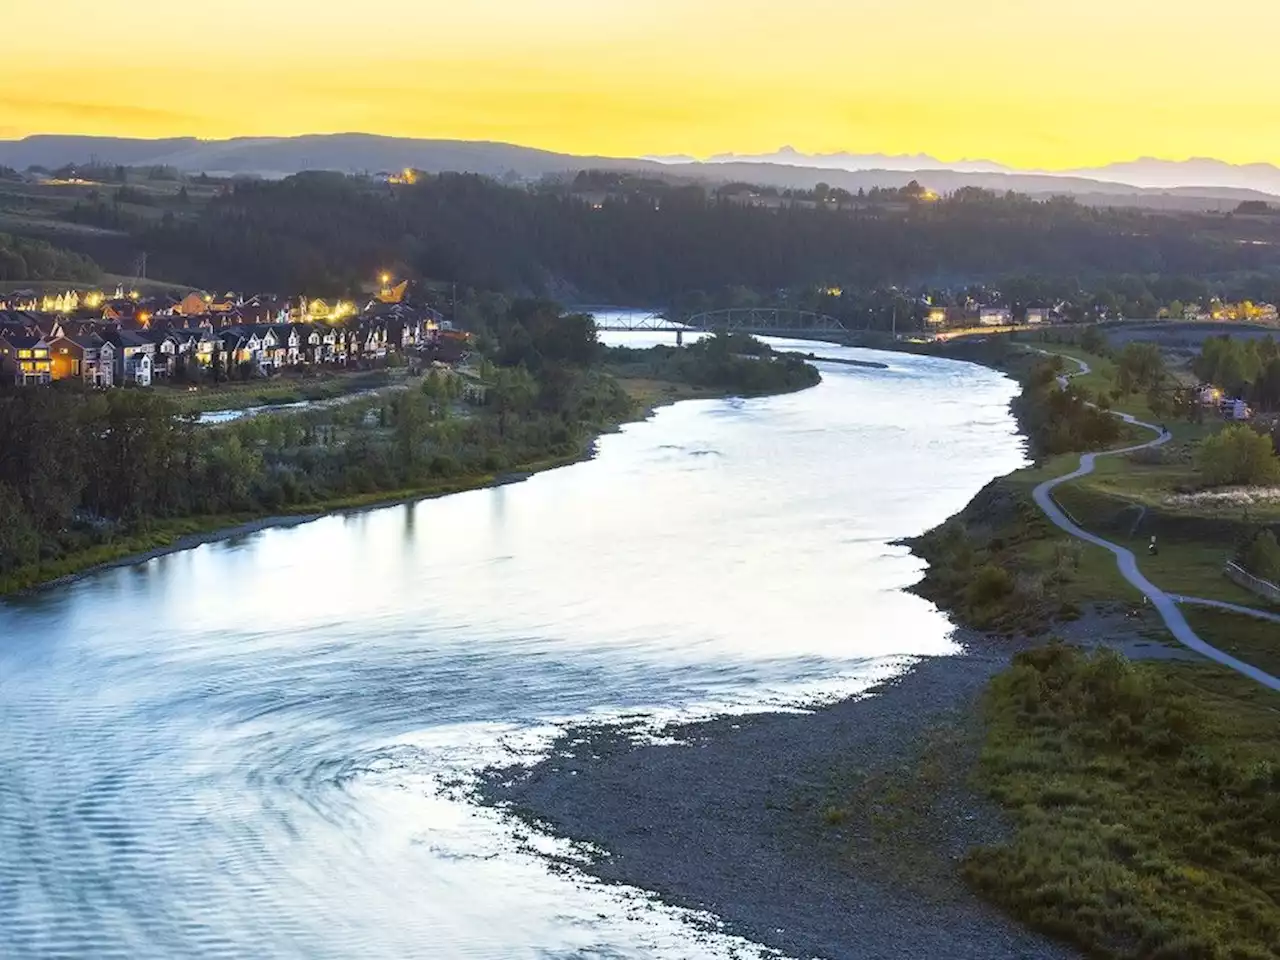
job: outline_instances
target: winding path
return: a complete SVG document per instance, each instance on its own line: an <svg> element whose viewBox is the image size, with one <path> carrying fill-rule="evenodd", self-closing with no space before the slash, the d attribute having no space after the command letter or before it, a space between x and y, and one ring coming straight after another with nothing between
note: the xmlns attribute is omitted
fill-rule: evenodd
<svg viewBox="0 0 1280 960"><path fill-rule="evenodd" d="M1115 450L1082 454L1079 468L1073 472L1041 483L1032 491L1035 501L1054 524L1073 536L1107 550L1116 557L1120 571L1127 581L1145 595L1159 613L1176 640L1188 648L1273 690L1280 692L1280 679L1208 644L1197 635L1178 608L1178 603L1218 608L1280 623L1280 616L1236 605L1168 594L1152 583L1142 573L1132 551L1086 531L1071 520L1052 498L1052 491L1060 485L1092 473L1097 457L1115 455L1160 446L1172 438L1160 427L1140 421L1127 414L1115 413L1128 423L1148 429L1158 434L1157 439L1141 444ZM1073 361L1080 366L1079 376L1091 372L1088 364L1076 358L1058 354L1048 354ZM1065 385L1069 377L1063 376L1059 382Z"/></svg>

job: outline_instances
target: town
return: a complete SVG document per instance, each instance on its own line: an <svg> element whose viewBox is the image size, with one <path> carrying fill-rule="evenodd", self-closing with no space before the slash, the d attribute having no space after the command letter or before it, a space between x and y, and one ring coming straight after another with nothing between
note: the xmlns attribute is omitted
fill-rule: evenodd
<svg viewBox="0 0 1280 960"><path fill-rule="evenodd" d="M408 280L395 283L384 273L373 296L362 307L351 301L283 297L269 294L203 293L147 295L117 287L112 293L71 290L51 296L23 290L0 296L0 378L6 383L28 387L68 380L100 388L127 386L149 387L158 382L187 385L267 376L281 371L311 368L368 369L410 361L458 358L464 350L468 338L434 308L414 301Z"/></svg>

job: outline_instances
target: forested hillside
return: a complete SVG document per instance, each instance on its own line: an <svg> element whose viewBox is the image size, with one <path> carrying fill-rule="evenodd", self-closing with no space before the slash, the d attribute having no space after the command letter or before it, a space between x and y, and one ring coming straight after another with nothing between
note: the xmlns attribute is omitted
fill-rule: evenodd
<svg viewBox="0 0 1280 960"><path fill-rule="evenodd" d="M87 257L57 248L44 241L23 238L0 233L0 282L16 282L49 280L94 281L99 275L98 267Z"/></svg>
<svg viewBox="0 0 1280 960"><path fill-rule="evenodd" d="M1140 278L1139 286L1194 277L1193 289L1210 280L1258 299L1280 299L1280 220L1241 223L1221 216L1173 216L1086 208L1067 200L1044 201L964 189L952 197L899 204L860 204L847 208L797 204L770 209L707 194L700 186L588 198L556 190L513 188L476 176L448 174L395 186L329 173L306 173L276 182L239 182L192 218L169 217L141 234L157 275L221 289L328 290L359 285L381 268L473 286L609 302L669 303L692 292L745 288L763 292L817 285L865 289L889 286L958 285L1032 276L1049 293L1124 275Z"/></svg>

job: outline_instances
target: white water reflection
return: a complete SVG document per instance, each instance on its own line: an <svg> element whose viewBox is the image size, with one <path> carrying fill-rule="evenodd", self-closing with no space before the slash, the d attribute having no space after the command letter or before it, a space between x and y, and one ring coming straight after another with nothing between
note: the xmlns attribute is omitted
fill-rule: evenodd
<svg viewBox="0 0 1280 960"><path fill-rule="evenodd" d="M785 398L684 403L602 439L596 460L538 476L522 484L263 533L118 570L0 607L0 920L6 957L726 957L746 948L636 894L554 870L532 850L550 844L465 801L466 781L479 766L541 751L560 724L581 718L676 717L848 694L899 668L907 657L953 651L946 620L927 603L901 591L919 575L920 562L888 541L925 530L961 507L986 481L1023 461L1007 407L1014 385L979 367L880 354L888 371L827 367L823 386Z"/></svg>

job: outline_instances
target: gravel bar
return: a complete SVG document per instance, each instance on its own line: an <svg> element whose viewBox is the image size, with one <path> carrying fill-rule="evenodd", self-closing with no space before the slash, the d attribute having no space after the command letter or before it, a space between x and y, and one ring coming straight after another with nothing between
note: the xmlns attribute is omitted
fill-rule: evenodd
<svg viewBox="0 0 1280 960"><path fill-rule="evenodd" d="M1028 931L970 894L956 878L955 861L965 849L1006 835L998 812L962 785L939 806L943 813L927 826L926 852L951 888L943 894L894 877L849 854L857 835L825 825L821 813L839 771L901 768L920 756L915 747L928 732L973 716L975 699L992 675L1004 667L1016 645L963 631L964 656L925 659L869 696L847 700L803 714L763 714L728 717L668 729L679 744L636 743L623 729L604 727L567 730L548 758L533 767L489 770L479 796L560 837L590 844L605 852L582 869L596 878L651 891L671 905L714 913L731 932L794 957L869 960L991 960L1078 957L1077 953Z"/></svg>

